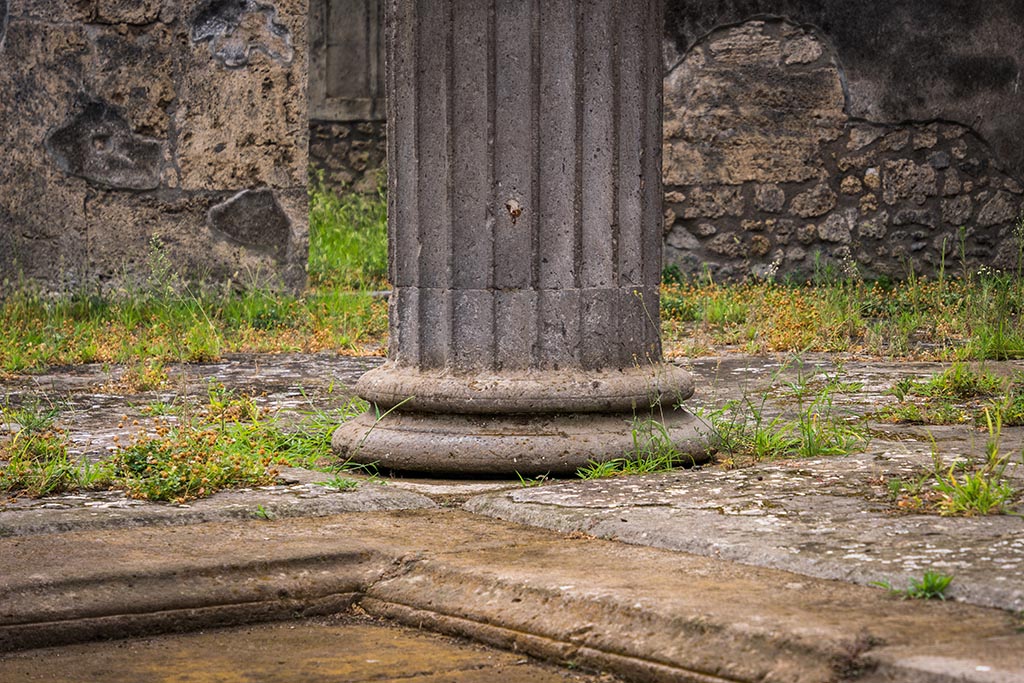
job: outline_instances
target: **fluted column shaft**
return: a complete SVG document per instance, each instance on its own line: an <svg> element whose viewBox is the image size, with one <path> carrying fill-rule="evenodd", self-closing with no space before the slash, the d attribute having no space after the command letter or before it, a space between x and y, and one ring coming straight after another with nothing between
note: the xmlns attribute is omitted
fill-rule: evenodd
<svg viewBox="0 0 1024 683"><path fill-rule="evenodd" d="M660 68L661 2L646 0L422 0L396 2L388 36L390 63L389 179L395 308L392 323L392 359L399 365L456 371L626 367L660 359L657 303L661 248L661 81Z"/></svg>
<svg viewBox="0 0 1024 683"><path fill-rule="evenodd" d="M618 413L672 403L693 393L688 372L661 363L658 302L661 259L661 66L662 0L392 0L387 11L390 277L392 282L389 361L360 380L358 394L386 409L398 405L402 413L495 416ZM444 431L435 417L429 432ZM336 436L335 445L345 451L344 438Z"/></svg>

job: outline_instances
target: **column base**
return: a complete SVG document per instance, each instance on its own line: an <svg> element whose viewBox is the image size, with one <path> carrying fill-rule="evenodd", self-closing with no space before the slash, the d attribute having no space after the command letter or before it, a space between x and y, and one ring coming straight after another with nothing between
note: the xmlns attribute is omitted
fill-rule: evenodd
<svg viewBox="0 0 1024 683"><path fill-rule="evenodd" d="M645 427L635 413L587 413L520 415L461 415L401 412L395 411L378 421L375 413L369 412L339 427L333 435L332 445L341 458L363 464L375 464L383 469L444 474L510 475L517 473L524 476L572 474L592 461L601 462L630 456L634 448L634 425L641 431ZM663 424L672 443L688 462L700 464L708 461L713 451L711 429L703 420L684 410L677 409L656 417Z"/></svg>

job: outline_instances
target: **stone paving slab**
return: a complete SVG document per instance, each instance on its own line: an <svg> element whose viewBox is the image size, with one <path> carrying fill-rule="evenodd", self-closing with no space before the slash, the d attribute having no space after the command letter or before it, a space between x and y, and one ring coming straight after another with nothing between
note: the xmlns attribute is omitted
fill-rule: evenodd
<svg viewBox="0 0 1024 683"><path fill-rule="evenodd" d="M896 600L879 590L687 554L561 534L488 519L451 509L341 514L325 518L216 522L186 527L161 526L0 538L0 651L98 638L207 627L337 612L356 602L369 613L551 659L608 670L638 681L751 681L804 682L834 680L946 682L950 671L964 672L961 681L1024 681L1024 634L1008 613L961 604Z"/></svg>
<svg viewBox="0 0 1024 683"><path fill-rule="evenodd" d="M223 683L270 681L277 683L363 683L496 683L613 683L617 679L578 672L537 662L516 654L503 652L437 635L361 620L334 618L220 629L197 633L39 649L0 657L0 680L25 682L70 683L178 683L182 681L216 681Z"/></svg>
<svg viewBox="0 0 1024 683"><path fill-rule="evenodd" d="M929 569L955 577L948 592L951 597L980 605L1016 611L1024 610L1024 519L1009 515L963 518L894 514L883 501L862 496L863 478L877 466L872 454L836 459L784 462L731 471L682 472L584 482L554 482L543 486L483 494L466 502L467 511L565 532L575 531L628 543L672 549L759 566L774 567L809 576L866 584L885 580L902 589Z"/></svg>
<svg viewBox="0 0 1024 683"><path fill-rule="evenodd" d="M54 532L156 525L186 525L216 521L290 517L317 517L349 512L411 509L435 507L435 503L425 495L361 477L356 488L340 491L325 485L334 475L322 472L282 467L277 485L247 489L224 490L210 497L183 503L157 503L129 498L121 491L94 491L7 503L6 509L0 509L0 537Z"/></svg>
<svg viewBox="0 0 1024 683"><path fill-rule="evenodd" d="M575 531L629 543L679 550L818 577L866 584L886 580L901 589L930 569L955 577L948 595L975 604L1017 611L1024 609L1024 500L1018 499L1007 516L951 517L897 514L889 498L885 483L892 477L916 477L932 465L935 450L947 461L980 457L988 434L972 425L912 427L872 423L873 437L865 451L842 457L785 460L732 470L714 467L638 477L584 481L552 481L541 486L492 492L471 499L465 506L468 511L566 532ZM769 384L793 380L798 372L813 376L837 371L833 356L807 357L800 369L781 360L735 357L702 359L694 363L704 393L695 398L713 406L712 394L758 396ZM862 416L896 399L885 392L899 376L923 377L942 370L939 364L846 360L842 365L842 381L861 385L860 391L836 395L836 410ZM1004 451L1017 454L1007 473L1019 488L1024 488L1024 467L1019 464L1024 428L1005 428L1002 437ZM778 414L790 409L785 399L773 394L765 403L766 411ZM1005 375L1021 368L1021 363L991 363L991 370Z"/></svg>

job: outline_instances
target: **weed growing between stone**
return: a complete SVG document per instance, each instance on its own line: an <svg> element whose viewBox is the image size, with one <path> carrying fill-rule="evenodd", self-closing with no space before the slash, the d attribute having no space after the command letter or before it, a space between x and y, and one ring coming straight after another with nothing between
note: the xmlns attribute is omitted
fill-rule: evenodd
<svg viewBox="0 0 1024 683"><path fill-rule="evenodd" d="M155 436L135 436L129 445L117 451L112 460L114 485L136 498L181 502L205 496L225 488L272 485L278 473L273 467L274 455L267 449L266 436L258 422L228 420L212 423L201 420L197 422L175 425L158 422Z"/></svg>
<svg viewBox="0 0 1024 683"><path fill-rule="evenodd" d="M525 477L517 471L515 473L520 483L520 486L526 488L540 486L547 482L549 479L549 473L546 473L533 478Z"/></svg>
<svg viewBox="0 0 1024 683"><path fill-rule="evenodd" d="M321 486L339 491L348 490L357 488L359 484L357 480L336 475L330 479L319 483Z"/></svg>
<svg viewBox="0 0 1024 683"><path fill-rule="evenodd" d="M1024 424L1024 375L1019 373L1009 378L998 377L983 367L973 368L965 363L958 362L942 372L920 382L909 377L898 380L889 391L899 402L875 412L873 418L903 424L940 425L959 424L973 422L984 427L993 416L1004 426L1019 426Z"/></svg>
<svg viewBox="0 0 1024 683"><path fill-rule="evenodd" d="M646 474L667 471L683 466L693 466L693 457L679 452L672 441L667 428L661 421L654 419L637 419L632 422L631 430L633 445L632 451L623 457L602 462L590 461L587 466L577 470L577 477L587 480L623 475ZM521 483L528 484L520 476Z"/></svg>
<svg viewBox="0 0 1024 683"><path fill-rule="evenodd" d="M953 580L952 576L944 575L928 569L920 579L911 579L907 589L902 590L894 588L888 581L877 581L870 584L881 588L907 599L933 599L946 600L945 592Z"/></svg>
<svg viewBox="0 0 1024 683"><path fill-rule="evenodd" d="M0 445L0 460L7 461L0 469L0 490L33 497L80 489L114 488L124 490L129 496L149 500L183 502L229 488L272 485L276 481L278 465L336 470L330 446L330 433L340 422L365 408L365 404L352 402L338 413L317 411L290 427L258 406L256 398L230 391L218 384L211 384L204 405L160 406L162 415L155 418L148 430L137 431L109 457L97 463L79 462L68 454L68 436L54 424L60 412L33 408L4 411L4 422L12 424L13 435ZM339 491L355 487L339 475L328 484Z"/></svg>
<svg viewBox="0 0 1024 683"><path fill-rule="evenodd" d="M836 394L859 390L859 386L841 382L841 372L822 377L805 371L797 358L797 377L794 381L781 382L779 378L787 368L780 369L775 375L769 388L756 395L745 395L742 399L728 402L719 409L701 411L719 445L720 453L728 455L728 462L735 463L737 458L759 461L788 457L813 457L845 455L865 448L868 442L868 430L854 417L841 414L833 401ZM793 406L793 410L770 416L766 410L769 397L778 393Z"/></svg>
<svg viewBox="0 0 1024 683"><path fill-rule="evenodd" d="M985 410L988 433L984 458L979 464L965 459L958 459L947 465L933 442L932 467L917 477L907 479L899 478L890 479L887 485L889 496L898 510L917 513L936 513L947 516L969 516L1007 513L1010 504L1021 496L1022 492L1016 489L1006 475L1009 466L1018 466L1013 460L1013 454L1003 451L1001 444L1002 425L1000 415ZM1021 454L1021 465L1024 465L1024 454Z"/></svg>
<svg viewBox="0 0 1024 683"><path fill-rule="evenodd" d="M31 405L20 408L3 407L0 411L0 424L6 424L10 434L6 439L0 433L0 460L4 463L0 471L0 491L37 497L101 485L106 473L98 468L80 465L69 454L66 434L55 423L60 411L56 408Z"/></svg>

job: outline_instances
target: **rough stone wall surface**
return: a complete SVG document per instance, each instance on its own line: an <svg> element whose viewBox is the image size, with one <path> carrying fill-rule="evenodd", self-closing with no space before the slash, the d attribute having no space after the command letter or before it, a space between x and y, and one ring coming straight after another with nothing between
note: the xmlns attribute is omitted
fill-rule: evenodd
<svg viewBox="0 0 1024 683"><path fill-rule="evenodd" d="M49 291L75 289L110 290L137 283L149 275L156 251L182 276L204 282L303 286L307 249L306 0L8 0L6 26L0 22L0 144L7 154L0 168L0 281L26 278Z"/></svg>
<svg viewBox="0 0 1024 683"><path fill-rule="evenodd" d="M311 120L309 130L310 139L309 150L310 164L315 178L319 179L325 186L339 192L351 191L369 193L377 191L384 183L387 146L385 137L386 121L363 121L341 122Z"/></svg>
<svg viewBox="0 0 1024 683"><path fill-rule="evenodd" d="M688 43L666 76L664 153L666 262L691 275L707 272L718 278L805 276L815 273L851 273L898 278L962 265L1016 268L1022 237L1016 227L1023 207L1018 148L1004 155L978 132L1005 112L979 108L969 117L943 99L950 82L913 96L914 83L855 89L841 53L820 29L775 17L717 27ZM682 37L699 34L696 21L682 24ZM982 95L964 94L966 106L980 106ZM724 3L717 16L728 15L741 3Z"/></svg>

